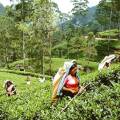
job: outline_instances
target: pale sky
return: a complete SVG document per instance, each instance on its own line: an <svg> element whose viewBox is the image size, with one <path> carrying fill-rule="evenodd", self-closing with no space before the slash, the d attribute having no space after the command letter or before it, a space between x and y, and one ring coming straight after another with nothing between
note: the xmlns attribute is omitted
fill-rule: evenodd
<svg viewBox="0 0 120 120"><path fill-rule="evenodd" d="M72 0L52 0L58 4L60 11L67 13L70 12L73 7L72 3L70 1ZM88 0L89 2L88 6L90 6L88 7L94 6L98 4L100 0Z"/></svg>
<svg viewBox="0 0 120 120"><path fill-rule="evenodd" d="M57 3L60 10L61 11L65 13L66 13L70 12L73 7L72 3L70 1L72 0L51 0ZM94 6L98 4L100 0L88 0L89 2L88 6L90 6L88 7ZM1 2L4 6L9 5L10 5L10 0L0 0L0 4Z"/></svg>

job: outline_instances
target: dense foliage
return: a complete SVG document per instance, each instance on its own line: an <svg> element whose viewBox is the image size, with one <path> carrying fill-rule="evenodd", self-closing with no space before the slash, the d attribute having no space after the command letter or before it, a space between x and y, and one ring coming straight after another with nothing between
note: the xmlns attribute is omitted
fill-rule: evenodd
<svg viewBox="0 0 120 120"><path fill-rule="evenodd" d="M107 55L112 54L116 54L117 58L120 54L120 0L101 0L97 6L89 9L87 5L88 0L70 0L73 4L73 8L70 14L63 13L59 10L58 5L51 0L20 0L15 4L14 4L16 0L11 0L11 5L4 8L0 3L0 120L80 120L120 120L120 114L120 67L119 63L113 65L110 69L106 69L101 72L97 72L98 63ZM64 62L71 59L77 59L78 65L80 65L84 68L79 73L81 80L81 85L89 85L84 93L77 97L68 107L64 112L60 112L71 99L67 97L61 98L56 106L51 106L52 83L51 78L58 71L59 67L62 67ZM3 88L3 84L6 79L12 80L15 84L17 89L17 95L9 97L7 97ZM31 81L30 85L27 84L27 78L30 77Z"/></svg>
<svg viewBox="0 0 120 120"><path fill-rule="evenodd" d="M0 119L7 119L11 120L16 119L20 119L24 120L31 119L50 120L63 119L69 119L73 120L80 119L90 120L94 119L98 120L103 119L107 119L111 120L114 119L118 119L120 118L119 113L120 109L119 107L120 103L119 99L120 87L119 83L120 81L120 66L118 65L114 65L111 69L107 71L103 71L102 73L95 72L81 77L81 84L90 84L86 92L76 98L68 107L64 112L60 113L60 112L70 100L71 99L66 97L61 100L59 100L58 105L55 107L51 107L51 93L52 85L50 81L47 81L43 83L39 83L39 82L36 78L32 78L32 81L30 85L27 85L25 79L27 78L24 76L16 75L10 73L0 72L1 79L0 88L2 92L1 91L0 102ZM17 87L17 93L19 93L15 96L9 97L5 96L2 87L3 80L7 79L5 78L9 79L8 78L13 80Z"/></svg>

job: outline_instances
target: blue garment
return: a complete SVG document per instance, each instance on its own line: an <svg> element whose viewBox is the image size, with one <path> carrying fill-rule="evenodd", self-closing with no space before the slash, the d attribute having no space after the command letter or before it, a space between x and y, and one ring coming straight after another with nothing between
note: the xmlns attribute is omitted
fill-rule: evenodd
<svg viewBox="0 0 120 120"><path fill-rule="evenodd" d="M65 83L65 79L69 74L71 67L76 63L72 63L72 61L69 66L66 70L66 72L60 81L59 84L58 88L57 93L58 96L62 96L63 92L62 94L62 89ZM77 77L79 81L80 79L77 74L76 72L76 77Z"/></svg>

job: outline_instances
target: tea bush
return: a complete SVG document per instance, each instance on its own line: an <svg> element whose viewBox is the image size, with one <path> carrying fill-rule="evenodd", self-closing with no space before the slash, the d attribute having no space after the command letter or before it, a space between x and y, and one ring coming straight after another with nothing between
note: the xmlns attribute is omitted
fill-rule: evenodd
<svg viewBox="0 0 120 120"><path fill-rule="evenodd" d="M112 29L114 30L107 30L102 32L98 32L98 37L104 38L108 38L110 35L110 38L118 38L119 32L117 29Z"/></svg>
<svg viewBox="0 0 120 120"><path fill-rule="evenodd" d="M26 77L21 75L11 74L13 73L0 72L0 95L0 119L3 120L56 120L107 120L119 120L120 118L120 86L120 66L118 65L114 65L108 70L104 70L104 71L100 73L96 71L96 72L86 75L81 76L81 84L90 84L86 91L75 99L71 103L65 111L60 113L60 112L71 99L67 97L62 98L62 100L59 100L58 104L55 107L51 106L51 99L52 83L48 80L43 83L41 83L36 79L38 78L32 78L32 81L30 85L27 85L25 79ZM16 85L17 87L17 95L15 96L8 97L4 95L4 91L2 87L2 84L5 79L12 79ZM110 84L105 84L108 83Z"/></svg>

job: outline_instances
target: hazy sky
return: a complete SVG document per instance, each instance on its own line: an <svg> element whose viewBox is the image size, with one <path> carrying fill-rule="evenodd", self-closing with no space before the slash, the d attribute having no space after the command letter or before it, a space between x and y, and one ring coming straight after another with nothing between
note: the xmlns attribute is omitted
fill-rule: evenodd
<svg viewBox="0 0 120 120"><path fill-rule="evenodd" d="M73 6L71 2L70 1L72 0L51 0L57 3L59 7L59 8L62 12L67 13L71 10ZM98 4L100 0L88 0L89 2L89 6L88 4L89 7L94 6ZM10 0L0 0L1 3L5 6L10 4Z"/></svg>
<svg viewBox="0 0 120 120"><path fill-rule="evenodd" d="M70 1L72 0L52 0L58 4L59 8L62 12L68 13L70 10L71 12L71 10L73 7L72 3ZM88 0L89 2L88 6L90 6L88 7L94 6L98 4L100 0Z"/></svg>

